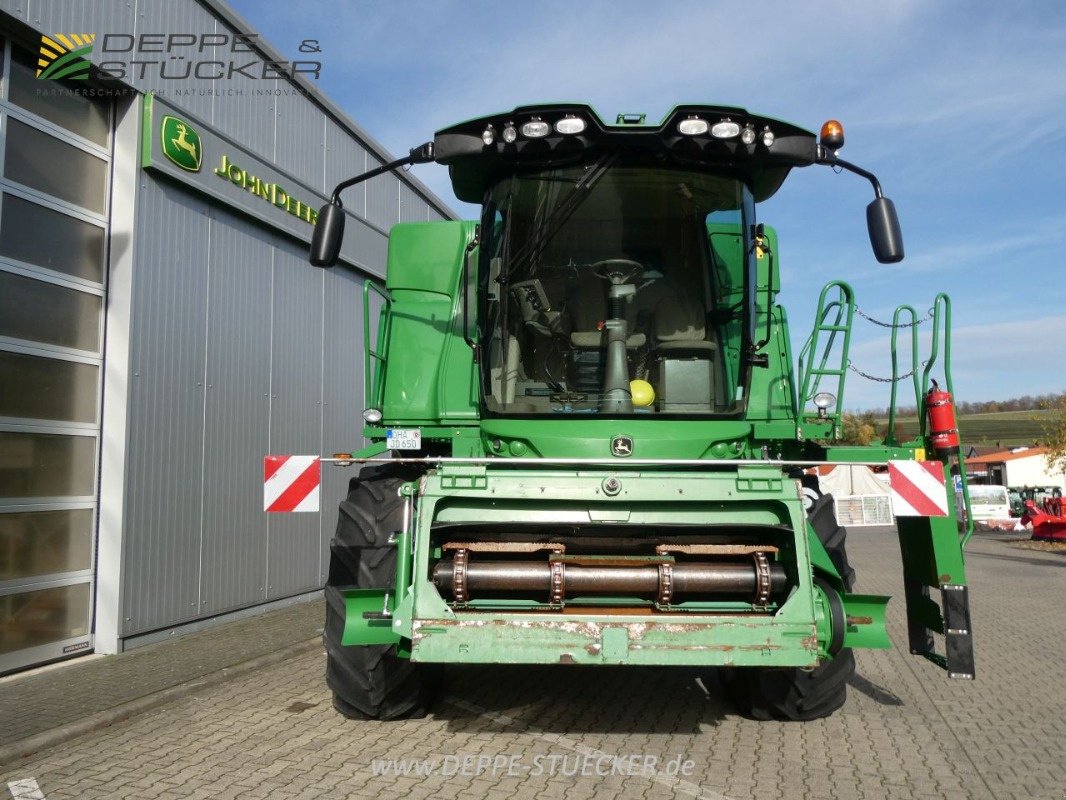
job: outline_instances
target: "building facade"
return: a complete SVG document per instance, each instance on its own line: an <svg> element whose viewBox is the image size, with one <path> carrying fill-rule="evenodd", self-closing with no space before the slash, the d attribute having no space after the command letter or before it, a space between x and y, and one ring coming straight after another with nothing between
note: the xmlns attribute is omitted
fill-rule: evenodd
<svg viewBox="0 0 1066 800"><path fill-rule="evenodd" d="M1013 488L1040 487L1055 487L1066 490L1066 474L1061 470L1049 469L1047 461L1048 448L1043 446L1019 447L965 459L967 471L971 477L980 482L1001 485Z"/></svg>
<svg viewBox="0 0 1066 800"><path fill-rule="evenodd" d="M347 235L340 267L316 271L305 260L315 212L336 181L389 161L393 157L314 88L313 65L292 66L217 0L140 0L135 4L73 0L0 0L3 75L0 108L0 673L86 652L110 653L236 613L309 597L325 582L329 540L350 471L324 469L321 513L266 515L262 507L263 455L270 453L322 453L360 445L362 389L361 293L364 279L384 274L389 226L397 222L451 218L449 208L409 175L384 174L346 195ZM133 57L167 46L186 47L187 77L128 67Z"/></svg>

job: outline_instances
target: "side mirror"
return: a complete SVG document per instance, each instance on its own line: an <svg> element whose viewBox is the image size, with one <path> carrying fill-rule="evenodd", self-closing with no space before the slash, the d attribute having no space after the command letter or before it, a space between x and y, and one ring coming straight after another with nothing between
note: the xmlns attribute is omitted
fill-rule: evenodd
<svg viewBox="0 0 1066 800"><path fill-rule="evenodd" d="M866 211L869 236L876 259L881 263L897 263L904 259L904 248L900 225L893 201L882 196L877 198L868 205Z"/></svg>
<svg viewBox="0 0 1066 800"><path fill-rule="evenodd" d="M400 158L337 184L333 191L330 202L322 207L317 218L311 243L309 261L314 267L332 267L338 260L344 232L345 215L339 199L340 193L347 188L398 168L417 163L426 163L434 160L434 142L428 142L411 150L407 156Z"/></svg>
<svg viewBox="0 0 1066 800"><path fill-rule="evenodd" d="M343 238L345 221L345 214L341 206L333 203L327 203L320 209L314 229L311 243L309 260L313 266L322 267L329 267L335 265L338 259Z"/></svg>

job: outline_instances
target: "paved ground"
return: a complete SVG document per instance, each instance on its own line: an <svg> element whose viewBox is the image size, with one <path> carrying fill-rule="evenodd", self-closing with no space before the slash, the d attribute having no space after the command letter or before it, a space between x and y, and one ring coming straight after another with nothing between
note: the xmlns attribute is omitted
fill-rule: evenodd
<svg viewBox="0 0 1066 800"><path fill-rule="evenodd" d="M1065 616L1060 612L1066 554L1021 550L988 536L974 542L969 552L978 668L977 682L948 681L933 665L897 651L862 653L847 705L831 719L807 724L754 723L735 716L712 687L709 695L689 672L643 669L519 668L450 669L443 698L429 719L399 723L347 722L333 712L323 682L324 657L318 650L214 687L23 761L17 768L0 767L0 787L15 779L36 779L46 798L329 798L390 796L494 799L647 797L762 798L1066 798ZM852 531L850 548L862 591L899 594L899 557L894 533L882 530ZM581 776L580 769L639 769L648 762L598 761L604 755L656 757L658 772L645 775ZM435 775L382 775L380 759L430 759ZM894 603L890 629L896 642L904 642L901 603ZM684 776L669 774L678 757L692 762Z"/></svg>
<svg viewBox="0 0 1066 800"><path fill-rule="evenodd" d="M82 658L31 673L11 676L0 681L0 747L72 722L76 718L98 713L298 644L321 632L325 606L320 603L302 603L265 614L232 622L189 635L131 650L119 656Z"/></svg>

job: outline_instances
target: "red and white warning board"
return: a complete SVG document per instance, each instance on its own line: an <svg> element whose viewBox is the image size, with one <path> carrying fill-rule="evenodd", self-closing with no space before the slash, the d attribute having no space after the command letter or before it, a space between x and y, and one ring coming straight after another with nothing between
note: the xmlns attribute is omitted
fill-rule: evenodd
<svg viewBox="0 0 1066 800"><path fill-rule="evenodd" d="M319 456L289 455L277 455L264 457L264 511L269 512L318 512L320 503L321 464Z"/></svg>
<svg viewBox="0 0 1066 800"><path fill-rule="evenodd" d="M949 500L945 482L944 468L941 462L937 461L889 460L889 470L892 508L895 516L947 516L949 512Z"/></svg>

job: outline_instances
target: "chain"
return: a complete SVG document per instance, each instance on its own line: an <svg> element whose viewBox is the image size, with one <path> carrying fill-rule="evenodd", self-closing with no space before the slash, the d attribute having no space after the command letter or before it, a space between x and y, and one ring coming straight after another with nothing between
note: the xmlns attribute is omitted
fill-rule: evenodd
<svg viewBox="0 0 1066 800"><path fill-rule="evenodd" d="M887 328L909 328L919 325L933 317L933 309L929 309L926 317L907 323L894 324L881 321L867 315L860 309L856 306L855 311L859 316L876 325Z"/></svg>
<svg viewBox="0 0 1066 800"><path fill-rule="evenodd" d="M866 379L877 382L888 383L898 382L914 375L915 370L913 369L895 378L878 377L864 372L855 367L849 360L848 365L848 369Z"/></svg>

